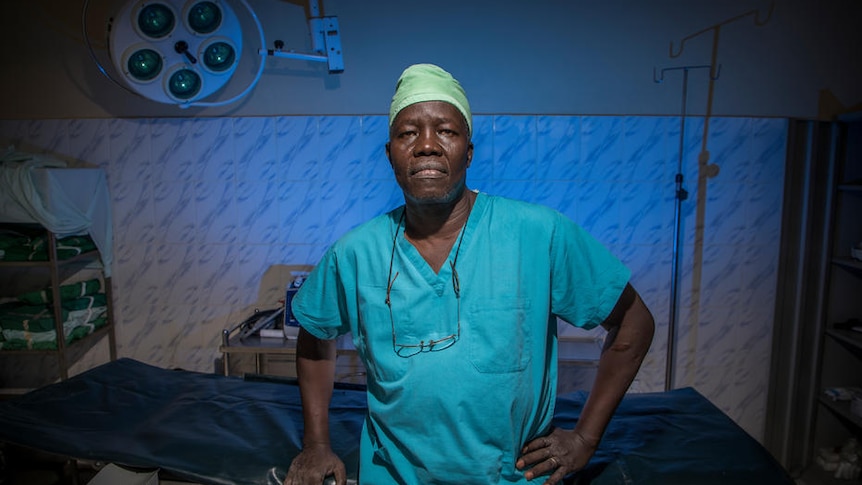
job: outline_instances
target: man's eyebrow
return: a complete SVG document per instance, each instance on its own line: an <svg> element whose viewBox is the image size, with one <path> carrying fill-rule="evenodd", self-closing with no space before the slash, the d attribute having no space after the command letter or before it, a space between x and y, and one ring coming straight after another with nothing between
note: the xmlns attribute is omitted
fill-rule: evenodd
<svg viewBox="0 0 862 485"><path fill-rule="evenodd" d="M469 125L463 115L442 114L431 117L428 123L434 126L438 126L448 124L454 125L458 131L463 131L468 134L470 130ZM424 119L428 119L422 113L404 116L399 115L389 129L403 129L407 127L416 127L422 124Z"/></svg>
<svg viewBox="0 0 862 485"><path fill-rule="evenodd" d="M449 117L445 116L441 116L434 119L437 124L448 123L456 123L458 122L458 118Z"/></svg>
<svg viewBox="0 0 862 485"><path fill-rule="evenodd" d="M458 119L454 117L442 116L432 118L431 123L434 124L457 123ZM408 117L402 118L393 123L393 126L397 125L414 124L420 124L420 119L422 118L418 117Z"/></svg>

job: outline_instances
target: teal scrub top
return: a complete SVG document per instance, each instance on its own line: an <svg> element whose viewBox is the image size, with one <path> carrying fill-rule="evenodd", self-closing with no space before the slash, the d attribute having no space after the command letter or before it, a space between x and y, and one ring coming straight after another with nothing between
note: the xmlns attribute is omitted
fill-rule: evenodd
<svg viewBox="0 0 862 485"><path fill-rule="evenodd" d="M457 484L531 483L514 466L524 443L549 431L556 396L557 364L556 316L585 330L599 325L609 315L630 277L628 269L601 244L562 214L542 206L479 193L460 240L453 245L448 262L436 274L403 234L403 206L373 219L351 231L330 247L293 300L292 308L302 327L320 339L332 339L349 332L367 371L368 413L361 442L360 483ZM455 255L460 298L456 296L452 265ZM429 349L428 341L443 341ZM546 476L532 481L541 484Z"/></svg>

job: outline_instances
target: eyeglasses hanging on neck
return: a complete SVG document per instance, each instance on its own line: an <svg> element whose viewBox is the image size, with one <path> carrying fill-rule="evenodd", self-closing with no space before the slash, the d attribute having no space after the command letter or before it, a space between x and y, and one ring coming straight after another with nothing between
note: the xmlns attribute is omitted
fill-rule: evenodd
<svg viewBox="0 0 862 485"><path fill-rule="evenodd" d="M456 329L455 333L436 339L421 340L417 343L407 343L399 342L391 298L392 288L399 274L396 270L393 276L394 257L396 249L398 234L404 221L404 210L402 212L394 234L389 268L385 303L389 309L392 332L392 338L393 350L398 356L407 358L425 352L432 352L445 350L455 344L460 338L461 325L460 318L460 297L461 291L459 278L456 266L461 245L466 227L466 221L459 237L454 258L449 262L452 275L452 283L457 305L456 316Z"/></svg>

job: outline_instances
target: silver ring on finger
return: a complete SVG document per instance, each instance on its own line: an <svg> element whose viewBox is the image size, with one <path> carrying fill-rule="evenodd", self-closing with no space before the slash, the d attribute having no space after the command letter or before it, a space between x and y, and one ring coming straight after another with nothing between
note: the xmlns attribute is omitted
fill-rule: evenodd
<svg viewBox="0 0 862 485"><path fill-rule="evenodd" d="M550 461L553 463L553 467L554 469L559 468L559 464L556 458L556 457L551 456L553 457L548 458L548 461Z"/></svg>

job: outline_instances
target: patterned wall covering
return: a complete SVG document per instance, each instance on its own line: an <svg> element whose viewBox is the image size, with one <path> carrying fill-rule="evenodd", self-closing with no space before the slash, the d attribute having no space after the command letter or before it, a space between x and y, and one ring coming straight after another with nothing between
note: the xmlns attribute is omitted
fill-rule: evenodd
<svg viewBox="0 0 862 485"><path fill-rule="evenodd" d="M282 297L291 264L314 264L331 241L359 223L402 202L383 152L388 122L385 116L288 117L252 118L49 120L0 121L0 140L21 150L41 152L102 166L107 172L113 203L115 242L114 288L119 355L161 366L213 372L222 330L247 317L256 308L274 308ZM683 205L683 236L677 340L676 387L694 386L758 439L762 437L768 379L780 229L787 119L689 117L685 128L684 175L689 197ZM663 391L671 276L675 177L679 155L680 119L673 117L483 115L475 117L475 158L468 172L468 185L482 191L537 202L560 210L584 226L632 268L634 284L656 316L657 332L650 354L632 389L636 391ZM705 162L704 148L719 172L698 187L698 158ZM76 365L79 370L103 361L97 348Z"/></svg>

